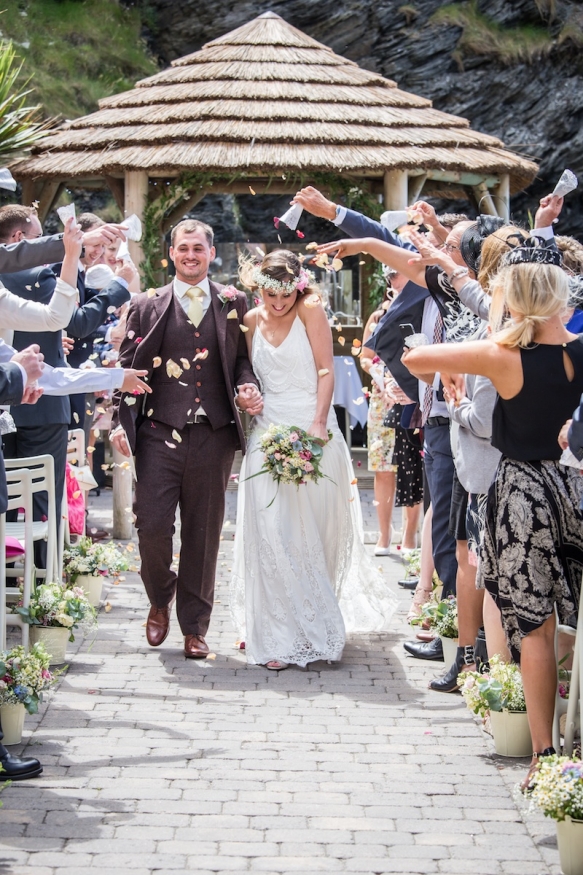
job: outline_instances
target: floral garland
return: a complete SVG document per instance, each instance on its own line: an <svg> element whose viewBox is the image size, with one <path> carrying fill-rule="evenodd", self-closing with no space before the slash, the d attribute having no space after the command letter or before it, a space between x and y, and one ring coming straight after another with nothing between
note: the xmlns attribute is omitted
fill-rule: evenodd
<svg viewBox="0 0 583 875"><path fill-rule="evenodd" d="M308 285L315 282L315 277L313 273L302 268L298 278L295 278L285 283L262 272L259 266L254 269L252 276L252 280L258 287L270 289L277 294L285 294L290 295L295 290L302 293Z"/></svg>

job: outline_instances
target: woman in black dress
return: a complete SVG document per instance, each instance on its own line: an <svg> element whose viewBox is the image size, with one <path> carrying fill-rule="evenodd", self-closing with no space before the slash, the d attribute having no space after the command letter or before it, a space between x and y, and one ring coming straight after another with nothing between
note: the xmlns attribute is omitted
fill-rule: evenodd
<svg viewBox="0 0 583 875"><path fill-rule="evenodd" d="M422 347L406 352L403 359L410 371L422 379L436 371L455 389L448 373L482 374L491 380L499 394L494 412L492 444L502 452L502 458L488 497L486 524L478 574L498 606L511 654L521 667L534 752L530 773L522 786L526 787L541 755L552 753L552 728L558 672L554 653L555 605L561 623L575 625L583 567L583 515L579 509L583 480L577 470L560 464L561 451L557 439L562 426L577 405L583 389L583 340L567 331L562 320L567 307L568 285L557 251L532 244L519 246L509 252L493 284L491 320L494 333L489 340Z"/></svg>

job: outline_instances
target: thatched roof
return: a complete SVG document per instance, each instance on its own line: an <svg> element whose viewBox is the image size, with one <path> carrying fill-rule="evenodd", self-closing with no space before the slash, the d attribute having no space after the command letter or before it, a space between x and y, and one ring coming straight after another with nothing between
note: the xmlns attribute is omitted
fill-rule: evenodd
<svg viewBox="0 0 583 875"><path fill-rule="evenodd" d="M538 171L536 165L507 150L497 138L472 131L467 120L432 109L431 101L400 90L394 82L357 66L295 28L270 11L191 54L173 62L169 68L137 83L132 90L101 100L97 112L65 124L36 147L32 156L12 169L19 178L49 177L64 178L111 175L130 169L174 173L186 170L246 171L250 175L262 175L289 170L347 172L365 176L381 175L387 169L467 171L479 174L510 173L512 192L526 186Z"/></svg>

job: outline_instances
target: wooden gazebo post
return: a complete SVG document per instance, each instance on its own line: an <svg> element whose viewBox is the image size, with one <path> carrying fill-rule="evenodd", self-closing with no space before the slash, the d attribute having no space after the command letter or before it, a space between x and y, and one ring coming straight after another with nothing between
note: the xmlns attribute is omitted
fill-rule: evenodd
<svg viewBox="0 0 583 875"><path fill-rule="evenodd" d="M142 220L145 205L148 194L148 172L140 170L135 171L125 170L125 199L124 203L125 211L125 215L128 216L134 213ZM128 246L132 259L138 267L143 260L143 252L140 242L128 241Z"/></svg>

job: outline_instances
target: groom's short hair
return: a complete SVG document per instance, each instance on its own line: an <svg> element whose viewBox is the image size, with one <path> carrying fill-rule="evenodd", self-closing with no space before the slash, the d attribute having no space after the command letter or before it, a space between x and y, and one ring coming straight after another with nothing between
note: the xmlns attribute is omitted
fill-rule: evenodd
<svg viewBox="0 0 583 875"><path fill-rule="evenodd" d="M187 219L183 220L173 227L171 234L171 245L174 246L177 233L181 231L185 233L198 232L204 233L210 249L214 244L214 233L212 227L205 223L194 219Z"/></svg>

